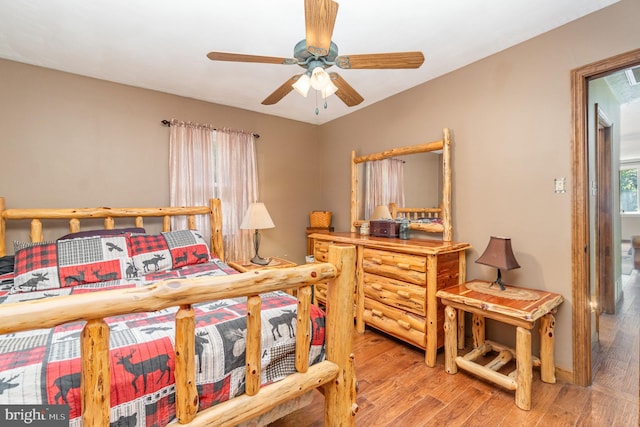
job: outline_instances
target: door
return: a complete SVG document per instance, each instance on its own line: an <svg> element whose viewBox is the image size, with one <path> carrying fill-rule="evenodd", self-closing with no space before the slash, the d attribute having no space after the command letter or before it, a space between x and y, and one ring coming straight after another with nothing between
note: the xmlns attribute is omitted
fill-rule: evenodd
<svg viewBox="0 0 640 427"><path fill-rule="evenodd" d="M614 315L615 309L613 255L613 226L612 215L613 207L612 188L611 123L601 109L595 104L597 121L596 132L596 144L597 196L596 201L597 205L596 212L596 254L595 295L597 299L595 312L596 316L595 324L596 334L599 333L599 314L603 312Z"/></svg>

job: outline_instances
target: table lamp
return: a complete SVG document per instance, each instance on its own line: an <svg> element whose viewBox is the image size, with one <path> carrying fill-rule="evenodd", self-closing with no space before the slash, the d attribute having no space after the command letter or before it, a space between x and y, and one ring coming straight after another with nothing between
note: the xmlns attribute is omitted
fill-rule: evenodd
<svg viewBox="0 0 640 427"><path fill-rule="evenodd" d="M255 255L251 260L252 264L265 265L269 264L270 259L265 259L259 256L259 246L261 237L259 233L260 229L274 228L275 226L264 204L260 202L251 203L246 213L240 226L241 229L254 229L253 241L254 245Z"/></svg>
<svg viewBox="0 0 640 427"><path fill-rule="evenodd" d="M373 220L390 220L392 219L390 211L388 206L386 205L376 205L370 219Z"/></svg>
<svg viewBox="0 0 640 427"><path fill-rule="evenodd" d="M497 283L502 291L506 289L502 281L501 274L501 269L508 270L515 269L520 267L513 253L510 238L492 236L488 245L484 252L475 262L497 268L497 279L492 283Z"/></svg>

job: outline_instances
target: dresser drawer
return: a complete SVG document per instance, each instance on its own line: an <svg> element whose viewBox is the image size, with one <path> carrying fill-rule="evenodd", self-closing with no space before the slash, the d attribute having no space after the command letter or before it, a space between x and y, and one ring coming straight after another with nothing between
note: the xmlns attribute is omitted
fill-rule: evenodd
<svg viewBox="0 0 640 427"><path fill-rule="evenodd" d="M426 288L421 286L416 285L394 279L384 277L369 273L364 273L364 292L366 297L396 308L412 312L421 316L426 316Z"/></svg>
<svg viewBox="0 0 640 427"><path fill-rule="evenodd" d="M424 349L426 346L426 333L425 318L406 311L395 309L365 297L364 306L364 319L366 323L401 339Z"/></svg>
<svg viewBox="0 0 640 427"><path fill-rule="evenodd" d="M321 262L328 262L328 258L329 246L335 242L329 241L317 241L316 239L314 247L314 256L316 261Z"/></svg>
<svg viewBox="0 0 640 427"><path fill-rule="evenodd" d="M382 276L400 280L423 286L426 286L426 257L381 250L375 249L365 248L363 252L363 268L365 272L376 274Z"/></svg>

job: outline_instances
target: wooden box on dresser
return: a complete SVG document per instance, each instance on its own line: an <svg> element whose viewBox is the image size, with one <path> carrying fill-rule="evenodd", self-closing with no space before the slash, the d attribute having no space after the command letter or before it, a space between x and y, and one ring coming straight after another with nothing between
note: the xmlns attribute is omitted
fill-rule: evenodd
<svg viewBox="0 0 640 427"><path fill-rule="evenodd" d="M467 243L417 239L402 240L397 238L376 237L345 232L315 233L308 236L313 242L315 260L326 262L329 244L340 243L355 245L357 250L356 267L356 292L354 296L354 314L357 330L363 333L366 324L425 350L425 363L429 366L435 366L437 349L444 345L444 315L443 306L435 296L437 290L465 282L466 262L466 252L471 246ZM315 290L316 300L321 303L326 302L326 285L316 283Z"/></svg>

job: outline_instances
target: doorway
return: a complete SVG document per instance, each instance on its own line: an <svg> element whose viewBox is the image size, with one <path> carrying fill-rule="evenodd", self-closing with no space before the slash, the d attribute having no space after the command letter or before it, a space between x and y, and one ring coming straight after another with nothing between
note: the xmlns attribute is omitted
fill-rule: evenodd
<svg viewBox="0 0 640 427"><path fill-rule="evenodd" d="M588 116L588 82L593 79L640 64L640 48L633 51L587 65L572 71L571 75L573 139L572 144L572 158L573 162L572 175L574 184L572 198L572 296L573 300L572 317L574 331L573 338L573 348L574 384L585 386L592 384L592 361L591 352L592 320L591 315L593 307L591 299L591 255L595 254L595 265L599 265L600 259L592 246L592 237L590 229L590 195L591 187L589 177Z"/></svg>

